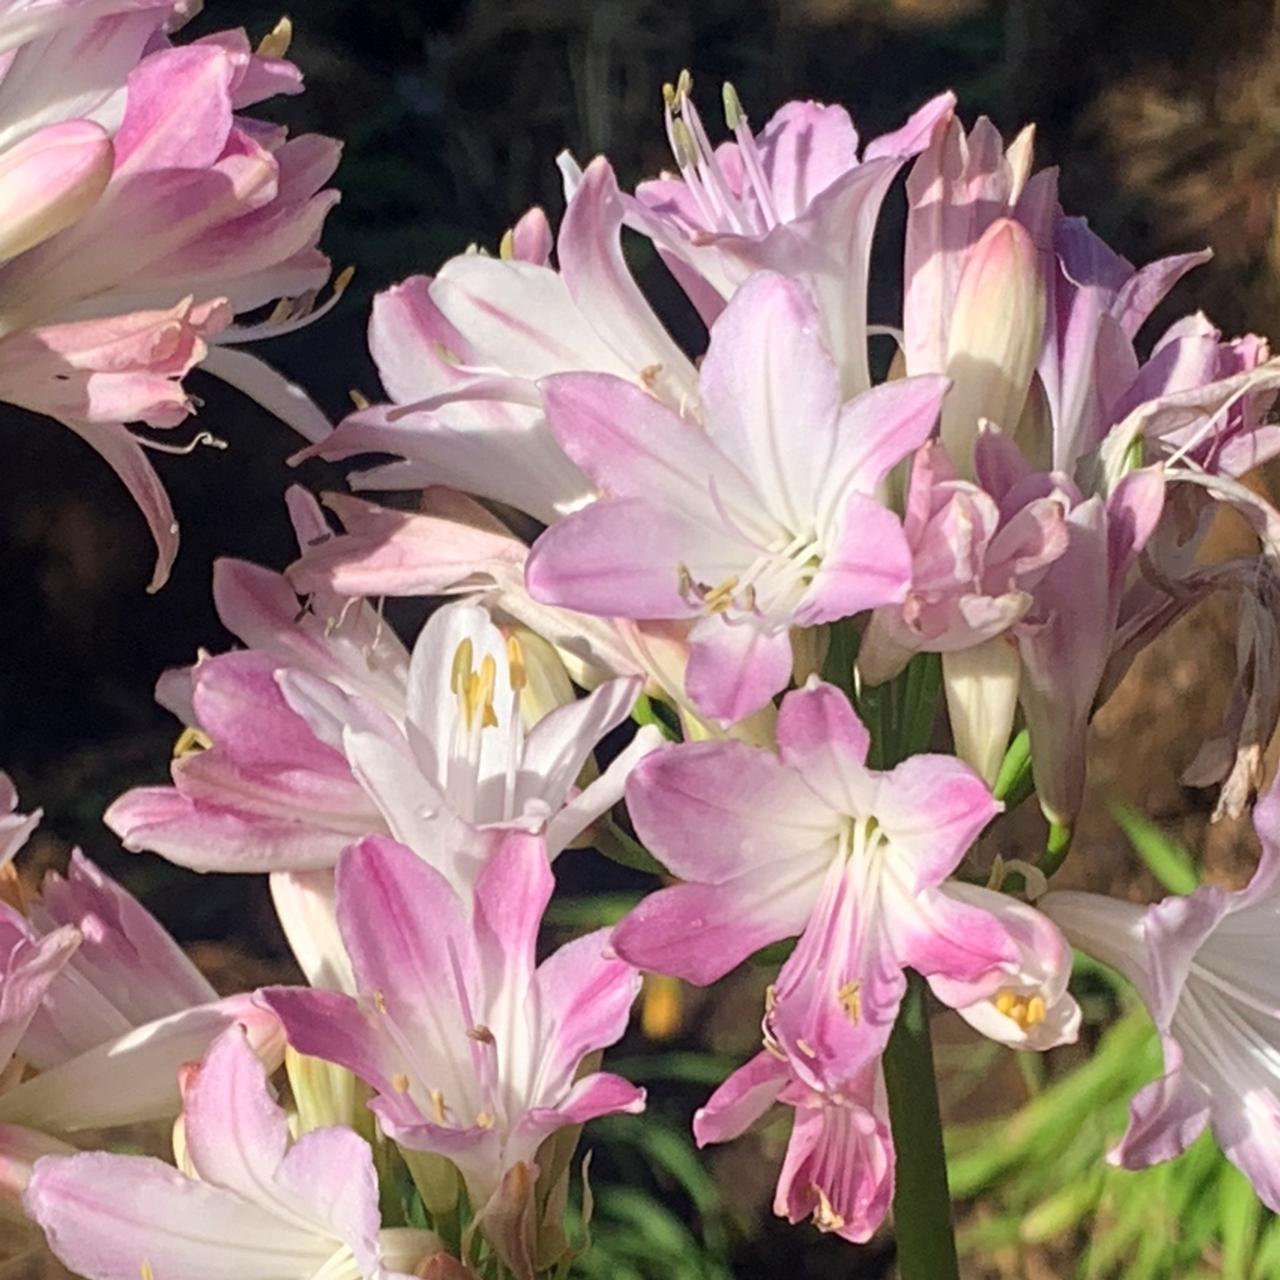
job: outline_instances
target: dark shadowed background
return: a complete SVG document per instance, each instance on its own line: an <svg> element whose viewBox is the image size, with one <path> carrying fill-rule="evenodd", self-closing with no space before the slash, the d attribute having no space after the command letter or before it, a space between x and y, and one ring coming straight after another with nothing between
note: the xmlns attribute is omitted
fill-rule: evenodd
<svg viewBox="0 0 1280 1280"><path fill-rule="evenodd" d="M339 205L324 241L337 266L355 265L356 280L337 310L305 332L257 347L337 417L350 407L349 390L379 395L363 334L374 291L476 242L491 246L530 203L544 203L554 220L562 206L554 157L565 146L584 159L607 150L625 186L667 163L658 88L686 65L693 71L705 115L718 126L719 81L731 78L757 127L790 96L844 102L866 138L894 125L940 89L956 89L966 121L988 113L1007 135L1034 119L1039 163L1062 165L1062 199L1134 261L1213 244L1219 256L1178 289L1164 317L1200 305L1227 332L1278 329L1280 248L1276 177L1280 155L1280 62L1273 0L1120 4L1108 0L812 0L664 2L660 0L305 0L295 8L293 56L309 77L305 96L269 105L274 119L346 139ZM247 401L197 373L189 385L204 402L198 422L228 442L228 450L156 458L182 524L183 547L171 581L157 597L144 594L153 554L141 520L105 465L69 432L38 418L0 407L0 763L48 816L38 856L56 860L75 841L125 879L208 961L252 982L256 956L278 965L281 953L259 881L202 880L118 851L98 819L105 804L128 785L162 780L176 726L150 699L158 672L228 643L209 602L210 563L223 554L284 566L293 545L281 497L288 482L339 487L342 473L318 463L293 472L284 461L301 442ZM1242 850L1239 827L1206 828L1207 799L1180 788L1176 777L1218 715L1232 663L1230 617L1210 610L1177 628L1139 667L1098 724L1096 787L1140 803L1229 875ZM807 1229L758 1241L737 1274L849 1275L850 1253ZM1125 866L1113 825L1100 808L1089 829L1094 854L1080 874L1109 887L1144 889ZM272 28L281 10L263 0L209 0L192 33L245 24L255 40ZM746 1051L725 1015L686 1034L736 1054ZM901 191L887 203L881 249L890 262L902 238ZM758 1196L767 1182L730 1151L723 1171ZM872 298L873 320L896 320L895 273ZM669 288L658 267L628 246L659 296ZM875 1250L864 1274L880 1274Z"/></svg>

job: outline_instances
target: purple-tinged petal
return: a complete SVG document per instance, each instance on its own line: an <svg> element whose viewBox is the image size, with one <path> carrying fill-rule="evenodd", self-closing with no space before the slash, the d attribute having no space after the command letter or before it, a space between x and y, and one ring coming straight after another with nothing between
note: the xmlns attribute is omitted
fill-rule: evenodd
<svg viewBox="0 0 1280 1280"><path fill-rule="evenodd" d="M696 615L698 608L684 597L679 567L694 553L711 561L713 578L722 565L721 580L729 575L742 559L736 546L700 524L641 497L599 501L553 525L535 542L526 564L525 579L530 594L537 601L598 615L650 619L672 619Z"/></svg>
<svg viewBox="0 0 1280 1280"><path fill-rule="evenodd" d="M742 1134L772 1106L790 1077L786 1064L769 1052L761 1051L720 1085L707 1102L694 1115L693 1130L698 1146L733 1140Z"/></svg>
<svg viewBox="0 0 1280 1280"><path fill-rule="evenodd" d="M732 619L717 615L701 619L691 631L689 657L684 676L685 690L698 712L727 726L761 709L790 682L793 660L788 628L749 616Z"/></svg>
<svg viewBox="0 0 1280 1280"><path fill-rule="evenodd" d="M716 981L753 953L803 929L820 887L821 865L807 867L806 874L784 879L794 874L794 869L781 861L775 866L719 885L679 884L649 895L614 929L613 946L625 960L645 971L672 975L702 987Z"/></svg>
<svg viewBox="0 0 1280 1280"><path fill-rule="evenodd" d="M841 394L837 369L822 339L820 318L811 296L800 283L769 272L760 272L740 287L712 329L709 349L701 367L699 384L708 439L728 458L732 460L763 494L771 495L770 509L791 528L800 527L805 514L813 511L836 458Z"/></svg>
<svg viewBox="0 0 1280 1280"><path fill-rule="evenodd" d="M912 566L911 551L898 518L875 499L859 492L848 493L833 515L830 543L810 586L794 615L796 625L816 625L855 615L863 610L905 601L911 584Z"/></svg>
<svg viewBox="0 0 1280 1280"><path fill-rule="evenodd" d="M876 817L894 848L896 866L916 890L941 883L957 866L984 827L1004 808L974 771L953 757L922 755L909 758L889 772L876 803Z"/></svg>
<svg viewBox="0 0 1280 1280"><path fill-rule="evenodd" d="M662 747L645 758L632 773L627 786L628 809L642 842L675 876L721 885L742 873L817 855L838 830L839 818L810 792L800 777L771 753L733 740Z"/></svg>
<svg viewBox="0 0 1280 1280"><path fill-rule="evenodd" d="M1210 1093L1183 1068L1181 1048L1169 1037L1163 1039L1166 1073L1139 1091L1131 1103L1129 1124L1123 1137L1108 1156L1110 1163L1129 1169L1141 1169L1176 1157L1188 1148L1203 1131L1210 1118L1212 1099Z"/></svg>
<svg viewBox="0 0 1280 1280"><path fill-rule="evenodd" d="M619 957L608 930L600 930L565 944L538 967L534 984L544 1043L541 1050L547 1078L568 1089L582 1061L590 1054L616 1043L626 1031L632 1005L640 989L640 977L634 968Z"/></svg>

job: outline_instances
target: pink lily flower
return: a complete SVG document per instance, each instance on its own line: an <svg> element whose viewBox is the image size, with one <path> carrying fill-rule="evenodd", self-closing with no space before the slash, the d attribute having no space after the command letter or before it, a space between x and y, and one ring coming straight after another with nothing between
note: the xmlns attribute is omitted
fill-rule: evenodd
<svg viewBox="0 0 1280 1280"><path fill-rule="evenodd" d="M423 1257L441 1247L433 1233L407 1229L380 1231L377 1177L369 1144L349 1128L318 1129L291 1143L286 1115L273 1098L264 1069L240 1031L232 1029L216 1040L199 1066L189 1073L183 1097L184 1173L157 1159L97 1153L46 1156L36 1163L24 1199L27 1212L44 1229L51 1250L68 1267L89 1280L136 1280L139 1275L165 1280L307 1280L319 1274L347 1280L387 1280L413 1270Z"/></svg>
<svg viewBox="0 0 1280 1280"><path fill-rule="evenodd" d="M981 1000L1007 1004L1026 1027L1048 1022L1070 1039L1069 997L1057 976L1061 952L1029 965L1027 925L986 900L974 901L943 886L978 834L1001 807L978 777L953 757L915 756L887 773L866 768L869 735L840 691L816 680L784 697L777 721L778 754L729 741L660 748L637 767L628 783L628 809L646 845L683 883L651 895L614 930L618 953L638 967L705 984L716 980L756 950L785 937L802 935L771 993L765 1019L766 1042L810 1089L836 1097L884 1047L905 987L904 966L929 978L940 998L969 1013Z"/></svg>
<svg viewBox="0 0 1280 1280"><path fill-rule="evenodd" d="M395 454L401 460L351 477L357 488L406 489L443 485L505 502L547 524L593 498L592 484L563 453L547 424L537 383L546 376L567 371L599 371L642 386L676 409L694 395L697 381L692 364L668 335L631 276L621 252L622 200L611 168L602 156L589 166L567 207L557 242L558 271L547 263L551 236L541 209L526 215L498 258L472 253L450 259L434 278L415 276L376 298L369 331L370 348L392 403L358 411L304 455L340 459L371 452Z"/></svg>
<svg viewBox="0 0 1280 1280"><path fill-rule="evenodd" d="M901 129L872 141L859 157L859 136L843 107L796 101L781 107L758 135L753 133L732 86L725 85L726 120L735 140L713 148L691 97L692 82L687 72L664 92L667 133L679 173L641 184L628 207L628 222L650 239L710 326L735 292L757 270L775 271L804 282L817 302L821 332L839 362L840 384L847 398L871 386L867 349L866 297L871 244L882 200L904 162L925 148L934 132L954 109L955 97L948 92L923 105Z"/></svg>
<svg viewBox="0 0 1280 1280"><path fill-rule="evenodd" d="M1261 1199L1272 1209L1280 1208L1280 1008L1272 982L1277 958L1276 916L1280 906L1280 797L1274 789L1254 810L1254 825L1262 844L1262 858L1248 886L1233 893L1212 885L1144 907L1093 894L1055 890L1038 902L1076 946L1119 970L1138 990L1162 1038L1165 1073L1133 1098L1128 1129L1108 1159L1119 1166L1136 1170L1177 1156L1209 1125L1227 1157L1249 1178Z"/></svg>
<svg viewBox="0 0 1280 1280"><path fill-rule="evenodd" d="M253 53L243 32L223 32L183 48L171 48L161 25L178 16L174 4L105 0L101 3L16 4L0 15L0 47L7 49L0 111L0 288L6 301L0 324L0 397L61 421L103 455L132 494L148 522L159 552L151 589L162 585L177 548L177 527L167 497L145 454L147 441L126 429L127 422L172 429L193 411L181 379L198 363L257 397L313 439L330 429L317 408L253 357L212 346L260 337L264 327L230 328L233 316L322 287L329 263L314 247L336 192L321 190L337 162L338 144L313 136L294 138L236 113L274 94L300 92L298 70L283 59L287 23ZM302 310L268 332L302 321Z"/></svg>
<svg viewBox="0 0 1280 1280"><path fill-rule="evenodd" d="M542 1142L558 1129L610 1113L643 1109L644 1091L613 1075L597 1072L577 1077L584 1058L620 1039L640 983L636 972L612 953L605 930L576 939L535 968L535 938L554 884L545 851L538 837L512 833L486 862L469 905L439 872L404 847L374 836L345 852L338 866L338 919L355 974L359 998L316 990L272 988L261 997L280 1018L295 1049L346 1066L376 1091L371 1106L387 1135L409 1150L439 1153L458 1165L476 1211L483 1214L495 1195L522 1181L507 1175L524 1165L526 1194L537 1174L536 1155Z"/></svg>
<svg viewBox="0 0 1280 1280"><path fill-rule="evenodd" d="M0 901L0 1078L14 1055L38 1072L24 1081L19 1074L7 1089L0 1083L0 1123L64 1133L171 1117L179 1109L178 1074L182 1064L200 1056L213 1038L230 1026L243 1026L255 1048L274 1068L283 1057L279 1025L246 995L221 999L164 929L132 896L75 850L67 877L50 872L26 915Z"/></svg>
<svg viewBox="0 0 1280 1280"><path fill-rule="evenodd" d="M812 626L905 598L910 582L910 555L899 521L873 496L890 469L932 431L947 383L939 377L900 380L874 389L843 405L836 366L822 341L816 308L801 284L761 272L741 288L715 325L700 375L701 425L681 417L627 382L602 374L561 374L542 383L552 428L568 454L591 476L605 496L552 526L534 545L525 572L534 599L588 613L645 620L694 619L685 682L690 698L704 715L730 723L759 709L789 682L792 662L789 635L792 626Z"/></svg>
<svg viewBox="0 0 1280 1280"><path fill-rule="evenodd" d="M136 788L113 803L104 818L131 849L147 848L198 870L309 872L333 867L341 850L365 834L392 834L438 865L465 893L474 881L486 847L477 830L495 835L514 827L544 832L553 858L620 798L629 767L660 740L656 730L643 730L600 777L579 792L576 780L599 739L627 718L640 688L638 678L614 680L527 725L520 707L528 676L519 642L504 636L481 607L458 601L433 613L416 643L397 706L381 708L352 687L326 644L314 662L303 643L292 646L295 662L282 662L269 652L234 653L204 660L193 671L192 708L212 746L174 761L172 788ZM317 634L324 626L314 617L305 624ZM294 597L277 577L273 588Z"/></svg>
<svg viewBox="0 0 1280 1280"><path fill-rule="evenodd" d="M807 1218L821 1231L834 1233L853 1243L867 1242L885 1219L893 1196L895 1155L890 1129L883 1074L878 1062L863 1067L838 1096L817 1093L795 1077L785 1062L768 1052L762 1052L728 1078L694 1117L694 1133L699 1146L736 1139L777 1101L793 1108L796 1113L774 1201L774 1212L794 1224Z"/></svg>

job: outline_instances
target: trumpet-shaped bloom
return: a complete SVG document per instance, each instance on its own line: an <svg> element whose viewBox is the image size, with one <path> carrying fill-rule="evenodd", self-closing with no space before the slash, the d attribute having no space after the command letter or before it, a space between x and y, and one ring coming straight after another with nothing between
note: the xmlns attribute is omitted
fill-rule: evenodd
<svg viewBox="0 0 1280 1280"><path fill-rule="evenodd" d="M893 1197L895 1155L890 1131L883 1074L877 1062L861 1068L838 1094L819 1094L797 1079L784 1061L769 1052L762 1052L732 1075L694 1116L694 1132L699 1146L735 1139L776 1101L794 1108L793 1125L774 1201L774 1212L794 1223L809 1218L818 1229L857 1243L868 1241L883 1222Z"/></svg>
<svg viewBox="0 0 1280 1280"><path fill-rule="evenodd" d="M1184 897L1171 897L1146 908L1095 894L1054 891L1039 903L1076 946L1116 968L1133 982L1151 1013L1163 1043L1165 1073L1133 1097L1128 1130L1109 1158L1125 1168L1141 1168L1177 1156L1209 1125L1227 1157L1244 1172L1268 1207L1280 1209L1280 1006L1272 982L1280 952L1280 798L1274 790L1254 811L1254 824L1263 845L1262 859L1249 885L1235 893L1207 885Z"/></svg>
<svg viewBox="0 0 1280 1280"><path fill-rule="evenodd" d="M553 857L619 798L629 766L658 741L657 730L643 731L601 777L579 792L576 781L599 739L626 719L639 690L639 679L616 680L527 724L520 704L528 681L521 646L498 630L484 609L461 601L436 611L420 634L396 705L379 706L355 690L315 620L317 659L282 663L265 652L234 653L200 662L193 672L192 703L196 723L213 745L175 761L173 788L140 788L114 802L105 817L130 847L150 849L200 870L303 872L332 867L342 849L365 834L392 834L438 865L464 893L474 882L486 843L471 836L476 828L499 832L513 826L544 831ZM293 594L282 580L255 570L251 576L275 594Z"/></svg>
<svg viewBox="0 0 1280 1280"><path fill-rule="evenodd" d="M867 769L868 734L841 693L815 680L784 698L777 722L778 755L729 741L661 748L639 766L628 783L628 806L642 840L684 882L648 897L614 932L618 952L639 967L707 984L760 948L789 935L802 935L770 994L765 1019L766 1042L809 1088L835 1096L883 1049L905 987L904 966L929 977L940 997L965 1009L983 1000L1006 1003L1029 1026L1059 1021L1058 1003L1071 1001L1057 985L1055 956L1045 958L1055 984L1039 984L1025 953L1025 930L988 904L945 891L943 884L1000 805L971 770L951 757L915 756L887 773ZM1069 1039L1070 1017L1059 1024Z"/></svg>
<svg viewBox="0 0 1280 1280"><path fill-rule="evenodd" d="M557 242L558 271L547 263L551 235L540 209L525 215L498 258L471 253L450 259L435 277L413 277L376 298L369 332L370 348L392 403L358 411L308 453L336 460L370 452L394 454L401 460L352 477L358 487L392 489L445 485L508 503L547 523L593 497L591 483L563 453L547 426L537 380L560 371L600 371L642 386L678 408L697 388L693 365L669 336L632 279L621 253L622 202L612 170L602 156L589 166L567 207Z"/></svg>
<svg viewBox="0 0 1280 1280"><path fill-rule="evenodd" d="M405 1148L443 1154L460 1168L477 1210L486 1206L509 1172L521 1164L536 1174L533 1158L544 1139L557 1130L610 1112L642 1110L644 1092L616 1076L599 1072L577 1077L584 1058L621 1038L640 981L636 972L612 953L605 930L574 940L535 968L535 937L554 884L544 848L537 837L510 835L483 868L470 906L439 873L402 846L375 836L346 851L338 867L338 917L360 998L303 989L270 988L262 997L279 1016L295 1049L347 1067L376 1090L372 1106L386 1132Z"/></svg>
<svg viewBox="0 0 1280 1280"><path fill-rule="evenodd" d="M790 628L827 622L905 598L910 582L910 556L900 523L873 495L891 467L928 437L947 384L938 377L902 380L868 392L843 405L837 372L821 336L815 307L802 285L770 273L760 273L740 289L715 325L699 379L703 425L681 417L632 385L606 375L564 374L542 383L552 428L571 457L595 480L604 497L552 526L532 549L525 576L534 599L590 613L633 619L695 619L685 685L694 704L707 716L733 722L757 710L788 683L791 669Z"/></svg>
<svg viewBox="0 0 1280 1280"><path fill-rule="evenodd" d="M250 356L210 348L260 335L258 328L228 329L234 316L323 286L329 265L315 246L335 192L321 190L337 163L338 144L313 135L287 140L284 132L238 114L276 93L298 93L301 77L283 57L288 27L283 25L255 54L243 32L222 32L182 48L171 47L162 27L177 14L175 4L112 0L99 4L11 4L0 18L6 55L0 85L0 398L62 421L102 454L118 473L148 520L159 553L152 588L162 584L178 545L173 512L141 442L124 423L173 428L194 409L181 380L199 362L260 398L313 438L329 429L316 407Z"/></svg>
<svg viewBox="0 0 1280 1280"><path fill-rule="evenodd" d="M273 1098L263 1068L241 1032L233 1029L214 1042L202 1064L189 1072L183 1103L186 1173L155 1159L95 1153L45 1157L37 1162L24 1197L27 1212L44 1229L51 1249L68 1267L89 1280L136 1280L139 1275L165 1280L309 1280L319 1274L343 1280L377 1280L410 1270L440 1244L429 1231L380 1231L377 1177L369 1144L349 1128L318 1129L291 1143L286 1115Z"/></svg>
<svg viewBox="0 0 1280 1280"><path fill-rule="evenodd" d="M946 93L923 105L901 129L870 142L859 158L859 137L845 109L811 102L786 103L755 136L731 86L725 88L726 118L735 140L713 148L691 97L691 79L686 73L666 93L666 130L679 173L641 184L628 208L628 220L652 241L709 325L737 290L757 270L775 271L805 282L817 302L822 332L839 364L840 384L847 397L866 390L871 384L868 362L866 304L871 244L882 200L904 162L924 149L954 108L954 96Z"/></svg>

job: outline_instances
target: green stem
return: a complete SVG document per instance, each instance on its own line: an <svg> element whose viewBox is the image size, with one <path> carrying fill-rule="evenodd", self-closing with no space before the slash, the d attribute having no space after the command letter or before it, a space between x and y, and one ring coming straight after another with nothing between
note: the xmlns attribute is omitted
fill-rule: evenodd
<svg viewBox="0 0 1280 1280"><path fill-rule="evenodd" d="M899 1280L960 1280L954 1237L941 1122L928 1020L925 983L918 974L908 973L908 988L883 1059L896 1159L894 1209Z"/></svg>

